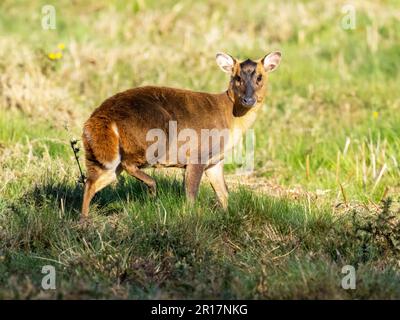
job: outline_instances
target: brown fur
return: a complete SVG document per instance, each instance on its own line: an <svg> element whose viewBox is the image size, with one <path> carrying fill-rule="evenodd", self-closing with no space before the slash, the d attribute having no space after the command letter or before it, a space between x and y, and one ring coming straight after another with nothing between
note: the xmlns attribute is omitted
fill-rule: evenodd
<svg viewBox="0 0 400 320"><path fill-rule="evenodd" d="M116 179L117 175L123 170L147 184L154 195L156 188L155 180L139 169L149 166L146 160L146 150L154 142L146 142L146 133L153 128L159 128L165 131L168 137L168 121L176 121L178 134L183 128L192 128L200 135L200 129L240 129L242 133L252 125L261 106L265 95L265 86L267 74L263 67L262 60L255 62L248 60L240 64L235 62L228 91L218 94L212 94L172 88L149 86L131 89L117 94L104 101L93 113L84 125L82 137L85 151L88 178L85 187L84 199L82 207L82 219L88 215L90 201L95 193ZM164 166L174 166L186 168L185 181L186 196L191 200L195 199L203 172L205 171L223 207L227 207L227 190L223 175L222 153L221 160L216 164L165 163ZM254 79L249 78L254 92L257 97L257 102L255 106L250 108L242 105L240 99L245 93L246 88L235 77L244 75L254 73ZM256 80L256 75L263 75L261 83Z"/></svg>

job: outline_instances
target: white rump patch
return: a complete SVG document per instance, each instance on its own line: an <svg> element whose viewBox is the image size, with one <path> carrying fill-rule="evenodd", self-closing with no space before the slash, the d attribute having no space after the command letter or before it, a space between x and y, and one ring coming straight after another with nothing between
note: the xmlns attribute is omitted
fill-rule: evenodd
<svg viewBox="0 0 400 320"><path fill-rule="evenodd" d="M119 139L119 133L117 125L114 123L113 123L111 127L114 132Z"/></svg>
<svg viewBox="0 0 400 320"><path fill-rule="evenodd" d="M118 152L116 157L113 161L106 163L104 163L104 166L109 170L115 170L121 162L121 156ZM114 123L112 123L111 128L116 135L118 139L119 137L119 133L117 125Z"/></svg>
<svg viewBox="0 0 400 320"><path fill-rule="evenodd" d="M118 151L115 159L112 161L104 164L105 168L109 170L115 170L121 162L121 156ZM118 139L119 137L119 133L117 125L114 123L112 123L111 128L114 132L116 135Z"/></svg>
<svg viewBox="0 0 400 320"><path fill-rule="evenodd" d="M105 169L112 170L116 170L116 169L121 162L121 156L122 155L118 154L114 161L104 163L104 166L107 168Z"/></svg>

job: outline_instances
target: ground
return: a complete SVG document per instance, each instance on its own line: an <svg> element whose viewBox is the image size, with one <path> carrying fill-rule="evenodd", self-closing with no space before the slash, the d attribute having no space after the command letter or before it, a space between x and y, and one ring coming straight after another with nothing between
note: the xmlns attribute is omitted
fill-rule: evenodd
<svg viewBox="0 0 400 320"><path fill-rule="evenodd" d="M204 1L80 1L78 5L56 1L56 30L42 29L42 7L47 1L5 1L0 5L0 298L135 298L320 299L400 299L400 230L398 206L400 139L399 59L400 51L400 7L398 1L251 1ZM266 103L254 127L256 141L254 169L249 175L238 175L235 165L226 166L228 184L231 190L228 212L221 210L206 179L202 185L198 202L192 208L184 200L180 171L148 170L158 181L158 197L151 198L142 184L125 175L114 185L100 192L93 201L90 224L84 227L78 223L83 186L78 182L79 171L69 144L72 137L80 138L83 122L104 99L117 92L140 85L163 85L210 92L221 92L227 88L228 78L215 64L215 52L224 51L240 59L257 59L274 50L283 51L282 65L270 76ZM56 268L56 290L43 290L41 284L45 264ZM356 289L344 289L342 267L352 265L356 273ZM355 14L354 29L342 23L349 13L348 3Z"/></svg>

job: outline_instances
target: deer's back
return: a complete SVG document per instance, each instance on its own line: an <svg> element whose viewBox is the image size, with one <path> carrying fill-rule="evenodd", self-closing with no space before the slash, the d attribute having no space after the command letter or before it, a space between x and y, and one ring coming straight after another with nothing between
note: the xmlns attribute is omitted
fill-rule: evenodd
<svg viewBox="0 0 400 320"><path fill-rule="evenodd" d="M124 124L131 128L139 124L147 128L161 128L167 121L177 121L179 127L184 127L191 128L196 130L202 128L217 128L227 126L226 119L226 111L221 104L221 95L204 93L165 87L157 87L147 86L132 89L119 93L105 100L92 114L90 118L101 118L113 120L119 125Z"/></svg>
<svg viewBox="0 0 400 320"><path fill-rule="evenodd" d="M183 129L188 128L197 131L200 137L200 129L224 129L229 127L229 111L224 104L224 94L211 94L186 90L163 87L154 87L148 86L128 90L117 94L104 101L93 113L85 124L83 137L86 141L85 146L90 156L90 151L96 149L104 150L102 158L107 157L111 146L107 144L118 139L123 156L135 157L134 162L145 165L145 151L151 143L145 138L150 129L162 129L167 135L171 120L176 123L178 132ZM93 158L99 159L98 155ZM116 150L112 150L113 155Z"/></svg>

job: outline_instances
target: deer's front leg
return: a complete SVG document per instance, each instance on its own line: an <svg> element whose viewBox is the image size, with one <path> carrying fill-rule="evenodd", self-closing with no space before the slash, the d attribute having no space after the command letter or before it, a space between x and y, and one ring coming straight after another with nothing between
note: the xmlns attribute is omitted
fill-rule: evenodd
<svg viewBox="0 0 400 320"><path fill-rule="evenodd" d="M194 202L197 196L200 184L201 179L205 168L205 165L201 164L188 164L186 168L185 175L184 184L186 196L189 202Z"/></svg>
<svg viewBox="0 0 400 320"><path fill-rule="evenodd" d="M223 169L224 165L223 161L220 161L212 167L207 169L205 172L207 177L209 180L211 185L214 190L219 201L222 207L222 208L226 210L228 206L228 191L224 177L223 173Z"/></svg>

